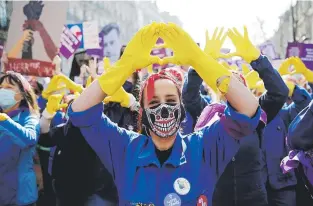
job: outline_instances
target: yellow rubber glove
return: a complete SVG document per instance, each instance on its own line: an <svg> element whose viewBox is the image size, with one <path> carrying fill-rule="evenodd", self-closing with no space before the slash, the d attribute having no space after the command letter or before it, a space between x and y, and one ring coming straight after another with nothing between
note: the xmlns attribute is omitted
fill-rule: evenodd
<svg viewBox="0 0 313 206"><path fill-rule="evenodd" d="M219 63L221 64L226 68L230 70L231 70L230 65L226 62L224 61Z"/></svg>
<svg viewBox="0 0 313 206"><path fill-rule="evenodd" d="M55 75L51 80L48 85L46 89L43 90L42 95L43 98L48 99L50 95L52 95L54 92L59 91L66 88L66 85L62 84L61 79L63 75Z"/></svg>
<svg viewBox="0 0 313 206"><path fill-rule="evenodd" d="M244 76L248 74L250 71L250 70L246 64L243 64L241 65L242 69L242 73Z"/></svg>
<svg viewBox="0 0 313 206"><path fill-rule="evenodd" d="M235 65L231 65L229 66L231 70L235 71L239 71L239 68Z"/></svg>
<svg viewBox="0 0 313 206"><path fill-rule="evenodd" d="M153 70L153 65L149 65L147 68L147 70L150 75L154 73Z"/></svg>
<svg viewBox="0 0 313 206"><path fill-rule="evenodd" d="M209 34L207 30L206 33L206 44L204 50L205 53L215 59L222 57L220 51L225 40L227 36L227 35L226 31L224 34L224 28L221 28L219 32L217 31L220 29L216 28L214 31L212 38L212 39L209 38Z"/></svg>
<svg viewBox="0 0 313 206"><path fill-rule="evenodd" d="M155 46L156 42L159 37L160 28L160 24L156 23L152 23L144 27L137 32L127 45L121 58L121 59L111 66L107 72L99 77L98 81L103 92L110 96L114 95L131 75L134 72L138 69L145 68L152 64L162 64L160 58L156 56L151 56L151 49Z"/></svg>
<svg viewBox="0 0 313 206"><path fill-rule="evenodd" d="M292 57L292 62L295 68L295 72L293 73L298 73L303 74L303 75L306 79L308 82L313 83L313 72L305 66L305 65L299 57L294 57L293 59Z"/></svg>
<svg viewBox="0 0 313 206"><path fill-rule="evenodd" d="M130 108L133 103L136 102L135 97L131 94L127 93L123 88L120 88L113 96L109 96L105 98L103 102L106 104L110 102L115 102L120 103L122 107Z"/></svg>
<svg viewBox="0 0 313 206"><path fill-rule="evenodd" d="M60 80L61 82L65 84L67 89L71 91L76 92L82 93L83 89L84 89L83 86L76 83L70 79L66 76L65 75L61 75Z"/></svg>
<svg viewBox="0 0 313 206"><path fill-rule="evenodd" d="M241 35L236 28L230 29L228 31L228 37L229 37L236 48L236 52L230 54L224 55L227 56L229 59L229 57L238 56L242 57L247 63L250 63L255 60L259 58L260 54L261 54L258 48L253 45L249 38L247 29L248 28L244 27L244 35Z"/></svg>
<svg viewBox="0 0 313 206"><path fill-rule="evenodd" d="M292 97L295 87L295 83L292 81L290 76L288 75L286 75L282 77L285 83L289 90L289 92L288 96L291 97Z"/></svg>
<svg viewBox="0 0 313 206"><path fill-rule="evenodd" d="M173 50L175 56L162 58L164 64L170 63L178 65L191 65L197 72L205 82L208 86L209 85L216 93L218 90L223 94L227 93L230 79L230 76L233 74L229 70L215 60L210 56L206 55L194 41L189 34L185 32L182 28L172 23L166 24L162 24L163 27L160 33L161 38L165 41L166 45Z"/></svg>
<svg viewBox="0 0 313 206"><path fill-rule="evenodd" d="M46 108L46 111L52 116L54 116L57 111L63 108L65 108L69 105L67 104L62 104L61 102L63 98L64 95L60 94L54 94L56 95L51 95L48 100Z"/></svg>
<svg viewBox="0 0 313 206"><path fill-rule="evenodd" d="M0 122L3 121L5 121L9 119L10 118L7 114L3 113L0 113Z"/></svg>
<svg viewBox="0 0 313 206"><path fill-rule="evenodd" d="M292 63L293 57L289 58L288 58L283 61L278 70L278 71L281 76L290 74L291 72L289 71L289 67L290 67Z"/></svg>
<svg viewBox="0 0 313 206"><path fill-rule="evenodd" d="M251 71L247 74L244 76L246 80L247 84L250 89L255 89L257 87L257 83L260 81L263 81L259 78L259 74L255 71L253 70Z"/></svg>
<svg viewBox="0 0 313 206"><path fill-rule="evenodd" d="M103 63L104 71L107 72L107 71L110 67L111 66L110 59L108 57L104 57L103 59Z"/></svg>

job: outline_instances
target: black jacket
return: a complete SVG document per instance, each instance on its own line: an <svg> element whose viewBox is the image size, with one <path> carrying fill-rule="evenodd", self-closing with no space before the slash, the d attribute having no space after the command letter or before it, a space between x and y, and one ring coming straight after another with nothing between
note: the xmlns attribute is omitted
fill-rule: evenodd
<svg viewBox="0 0 313 206"><path fill-rule="evenodd" d="M98 194L108 201L114 202L118 202L117 190L114 183L111 175L102 164L99 158L86 141L80 131L80 129L73 126L70 121L66 123L58 126L51 129L49 133L43 135L46 135L45 139L50 140L49 144L46 141L46 145L52 146L56 145L56 150L54 154L52 168L52 176L55 181L55 188L58 199L61 201L61 205L67 206L72 205L78 206L83 205L92 194Z"/></svg>

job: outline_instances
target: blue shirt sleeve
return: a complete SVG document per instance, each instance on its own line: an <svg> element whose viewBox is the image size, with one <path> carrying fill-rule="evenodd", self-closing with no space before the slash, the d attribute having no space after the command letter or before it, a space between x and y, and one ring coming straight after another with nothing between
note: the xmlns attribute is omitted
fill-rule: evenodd
<svg viewBox="0 0 313 206"><path fill-rule="evenodd" d="M129 144L140 135L137 133L132 132L119 127L114 123L109 120L103 113L103 104L101 103L85 111L81 112L73 112L72 108L70 105L68 112L69 117L74 126L79 127L83 135L88 143L93 149L97 154L100 159L106 168L114 175L120 164L124 163L126 149Z"/></svg>
<svg viewBox="0 0 313 206"><path fill-rule="evenodd" d="M265 88L268 91L262 95L259 99L259 104L260 102L261 107L265 112L267 116L267 123L270 123L280 111L286 101L288 97L288 88L285 84L279 73L273 67L270 62L266 56L261 55L257 60L251 62L251 65L254 70L257 71L261 79L263 80Z"/></svg>
<svg viewBox="0 0 313 206"><path fill-rule="evenodd" d="M256 112L254 116L251 118L243 114L239 113L228 103L227 106L224 112L225 116L224 120L222 117L221 122L225 131L226 132L231 136L234 138L239 138L250 135L251 134L255 131L259 123L261 114L261 108L259 107Z"/></svg>
<svg viewBox="0 0 313 206"><path fill-rule="evenodd" d="M21 117L21 121L18 123L14 121L10 118L8 120L0 122L0 127L3 127L4 131L6 131L10 137L11 140L16 144L23 149L24 148L31 146L36 145L40 132L39 118L37 116L29 115L25 116L27 117Z"/></svg>
<svg viewBox="0 0 313 206"><path fill-rule="evenodd" d="M220 176L223 172L225 168L230 161L232 157L234 157L238 150L240 146L240 141L233 137L230 133L225 130L225 126L223 124L223 119L218 118L217 117L215 121L213 117L213 123L209 125L202 130L203 134L203 146L205 162L206 162L210 170L215 176L215 181L217 181ZM237 112L229 105L225 110L225 114L227 119L231 120L235 124L237 124L237 129L244 128L247 132L252 133L256 128L259 122L261 112L260 107L257 111L254 117L250 118L244 115Z"/></svg>
<svg viewBox="0 0 313 206"><path fill-rule="evenodd" d="M57 111L51 122L51 127L54 127L61 124L65 123L65 119L64 116L65 116L63 112L59 111Z"/></svg>

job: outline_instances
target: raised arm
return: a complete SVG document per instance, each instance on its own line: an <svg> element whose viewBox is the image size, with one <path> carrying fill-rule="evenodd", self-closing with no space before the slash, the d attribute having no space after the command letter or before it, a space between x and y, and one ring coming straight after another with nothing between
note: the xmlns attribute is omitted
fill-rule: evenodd
<svg viewBox="0 0 313 206"><path fill-rule="evenodd" d="M38 140L40 130L39 125L39 120L37 116L30 115L30 113L25 111L21 114L20 119L20 123L13 121L10 117L3 113L0 113L0 127L2 127L2 131L4 131L8 133L10 133L10 139L17 145L23 149L27 147L36 145L36 144Z"/></svg>
<svg viewBox="0 0 313 206"><path fill-rule="evenodd" d="M164 58L165 61L180 65L191 65L205 82L212 88L218 88L221 93L224 94L227 100L237 112L252 118L256 113L258 106L258 101L245 85L240 82L237 78L232 75L232 72L220 64L210 56L206 55L183 29L171 23L167 25L163 24L166 29L161 29L161 36L174 52L174 57ZM257 53L255 59L258 58L260 53ZM248 53L251 54L251 51L243 50ZM249 50L256 49L254 48Z"/></svg>
<svg viewBox="0 0 313 206"><path fill-rule="evenodd" d="M288 96L288 88L284 82L280 75L273 67L269 61L266 56L260 56L259 58L251 62L252 68L259 73L260 78L263 80L265 89L268 90L259 98L259 102L261 107L265 112L267 116L267 123L271 122L279 112L287 100Z"/></svg>

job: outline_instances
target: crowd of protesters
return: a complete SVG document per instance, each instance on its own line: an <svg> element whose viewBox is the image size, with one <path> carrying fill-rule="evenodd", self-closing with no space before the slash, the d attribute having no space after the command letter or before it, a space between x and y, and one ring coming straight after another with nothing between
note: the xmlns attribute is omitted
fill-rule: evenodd
<svg viewBox="0 0 313 206"><path fill-rule="evenodd" d="M274 68L266 56L261 55L259 49L251 43L246 27L243 35L236 29L216 29L211 39L207 36L205 48L201 49L183 29L172 23L152 23L139 30L121 52L120 59L113 63L104 57L104 73L97 76L97 59L91 58L82 65L81 71L85 71L90 75L84 85L78 84L59 72L55 74L46 86L30 80L18 73L6 70L6 53L2 58L2 71L0 82L0 206L93 206L116 205L159 205L172 206L176 205L253 206L313 206L313 103L312 98L313 74L297 56L285 59L279 68ZM173 56L161 59L150 54L159 37L165 41L164 47L173 49ZM226 38L231 40L236 49L236 53L220 54L221 48ZM245 62L241 68L228 64L225 60L239 55ZM175 65L158 71L151 69L153 64ZM56 71L60 71L61 60L57 55L54 60ZM306 81L300 81L294 74L300 74Z"/></svg>

